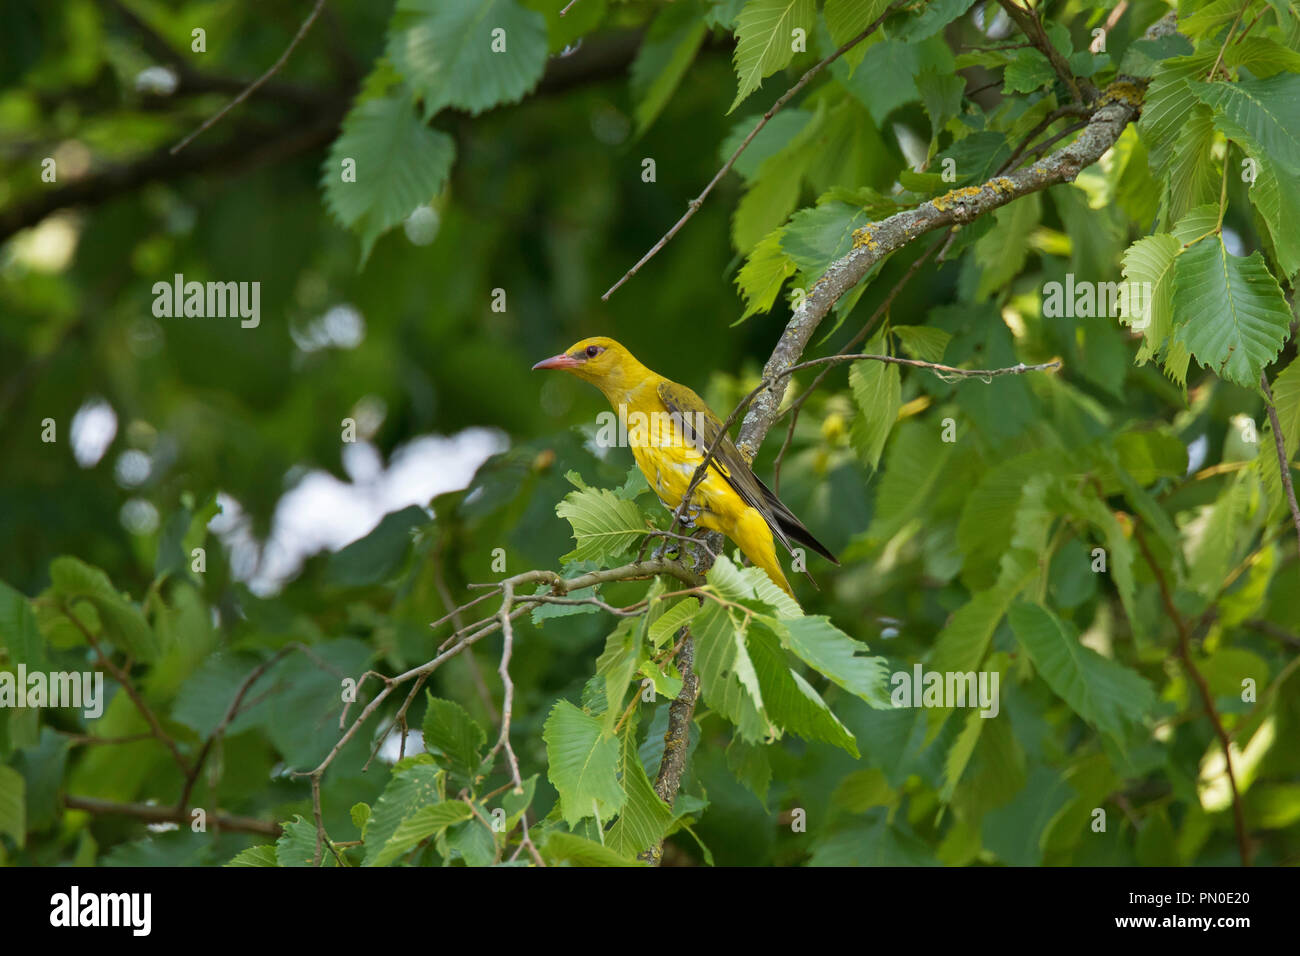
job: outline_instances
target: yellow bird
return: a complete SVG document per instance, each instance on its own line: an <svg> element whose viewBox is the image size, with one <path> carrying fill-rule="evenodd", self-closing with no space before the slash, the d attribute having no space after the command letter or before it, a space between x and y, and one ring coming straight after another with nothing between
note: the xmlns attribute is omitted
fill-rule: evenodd
<svg viewBox="0 0 1300 956"><path fill-rule="evenodd" d="M565 352L537 363L533 369L562 369L598 387L626 424L629 443L638 466L666 508L675 511L707 451L722 430L722 422L695 392L648 369L618 342L605 336L581 339ZM722 436L705 477L694 491L682 524L720 532L732 540L746 556L787 593L794 594L776 557L773 536L793 553L795 542L805 545L838 565L836 558L755 475L729 437Z"/></svg>

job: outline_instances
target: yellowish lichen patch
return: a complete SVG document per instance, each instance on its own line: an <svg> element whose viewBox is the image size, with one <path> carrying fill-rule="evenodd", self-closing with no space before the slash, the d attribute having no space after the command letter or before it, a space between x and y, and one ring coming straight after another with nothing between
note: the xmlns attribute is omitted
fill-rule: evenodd
<svg viewBox="0 0 1300 956"><path fill-rule="evenodd" d="M879 248L879 243L873 238L874 224L869 224L855 230L852 234L852 246L855 250L864 246L876 252Z"/></svg>
<svg viewBox="0 0 1300 956"><path fill-rule="evenodd" d="M971 186L953 190L931 201L935 208L941 211L945 211L955 206L960 205L978 196L981 191L981 187Z"/></svg>
<svg viewBox="0 0 1300 956"><path fill-rule="evenodd" d="M1141 105L1143 98L1143 91L1139 86L1129 81L1117 80L1105 88L1101 106L1109 103L1120 102L1136 108Z"/></svg>

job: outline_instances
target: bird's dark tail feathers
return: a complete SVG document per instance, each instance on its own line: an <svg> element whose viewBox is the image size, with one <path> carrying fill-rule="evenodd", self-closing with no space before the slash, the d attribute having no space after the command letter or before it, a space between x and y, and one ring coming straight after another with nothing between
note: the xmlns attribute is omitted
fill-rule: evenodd
<svg viewBox="0 0 1300 956"><path fill-rule="evenodd" d="M812 534L779 498L762 482L755 475L769 508L769 522L785 546L792 551L791 541L804 545L838 566L839 562L829 549L815 538Z"/></svg>

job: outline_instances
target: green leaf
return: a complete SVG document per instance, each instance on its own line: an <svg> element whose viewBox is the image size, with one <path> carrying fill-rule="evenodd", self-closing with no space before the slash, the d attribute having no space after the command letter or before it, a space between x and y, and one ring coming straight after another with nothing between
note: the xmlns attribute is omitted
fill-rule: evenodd
<svg viewBox="0 0 1300 956"><path fill-rule="evenodd" d="M962 16L974 5L974 0L932 0L922 6L918 14L905 20L891 31L892 38L912 43L919 42L934 35L953 21Z"/></svg>
<svg viewBox="0 0 1300 956"><path fill-rule="evenodd" d="M901 375L897 364L868 360L851 363L849 374L849 384L858 412L853 421L850 433L851 442L860 460L871 470L877 467L886 442L897 419L901 403ZM866 354L883 354L886 347L886 335L881 331L865 346Z"/></svg>
<svg viewBox="0 0 1300 956"><path fill-rule="evenodd" d="M1038 193L1031 193L1015 202L997 209L993 214L996 226L975 242L973 259L981 268L976 296L976 301L984 301L1011 281L1024 267L1029 251L1029 236L1040 224L1042 212L1041 200Z"/></svg>
<svg viewBox="0 0 1300 956"><path fill-rule="evenodd" d="M559 559L565 563L584 560L607 561L623 554L645 533L646 523L635 502L620 498L608 489L589 488L569 493L556 507L556 515L569 521L577 547Z"/></svg>
<svg viewBox="0 0 1300 956"><path fill-rule="evenodd" d="M371 861L367 859L367 865L386 866L393 862L425 840L437 836L448 827L471 819L473 815L471 807L462 800L450 800L423 806L404 818ZM481 824L476 821L475 825L481 828Z"/></svg>
<svg viewBox="0 0 1300 956"><path fill-rule="evenodd" d="M778 636L764 624L756 623L750 630L749 648L770 719L775 726L809 740L822 741L841 748L856 758L860 755L855 738L808 682L789 666Z"/></svg>
<svg viewBox="0 0 1300 956"><path fill-rule="evenodd" d="M695 668L700 680L701 694L707 704L734 725L746 739L757 742L771 734L771 725L763 711L762 691L746 646L744 633L738 629L725 608L710 601L694 620L692 630L695 647Z"/></svg>
<svg viewBox="0 0 1300 956"><path fill-rule="evenodd" d="M1033 49L1027 49L1017 52L1015 59L1005 68L1003 93L1035 93L1052 84L1056 75L1050 63L1042 53Z"/></svg>
<svg viewBox="0 0 1300 956"><path fill-rule="evenodd" d="M799 211L781 231L781 246L811 283L820 278L831 264L845 256L860 243L853 233L871 222L868 210L838 201L830 201Z"/></svg>
<svg viewBox="0 0 1300 956"><path fill-rule="evenodd" d="M804 662L839 686L877 708L889 708L888 668L884 658L867 656L870 648L837 629L826 616L810 616L789 619L779 622L777 629L785 646Z"/></svg>
<svg viewBox="0 0 1300 956"><path fill-rule="evenodd" d="M463 707L454 701L435 698L426 691L427 705L422 730L425 746L431 753L435 749L441 753L456 774L467 781L472 781L481 760L481 752L486 742L486 734L480 725L474 721Z"/></svg>
<svg viewBox="0 0 1300 956"><path fill-rule="evenodd" d="M1241 481L1229 481L1214 503L1197 508L1183 527L1184 547L1188 570L1187 584L1207 599L1213 600L1223 587L1226 576L1236 562L1237 543L1243 532L1249 530L1243 520L1247 504L1247 488ZM1270 456L1271 466L1276 467L1275 456Z"/></svg>
<svg viewBox="0 0 1300 956"><path fill-rule="evenodd" d="M1300 358L1293 361L1272 380L1270 387L1283 438L1287 462L1293 462L1300 447ZM1271 420L1267 420L1261 436L1261 446L1268 451L1257 458L1257 467L1261 469L1264 487L1270 503L1270 518L1279 516L1285 508L1281 479L1280 466L1275 452L1276 446Z"/></svg>
<svg viewBox="0 0 1300 956"><path fill-rule="evenodd" d="M560 700L553 707L546 721L543 734L548 756L548 778L559 793L562 815L567 825L574 826L586 817L597 815L603 821L610 819L622 806L626 796L617 779L619 752L619 739L604 732L602 721L585 713L566 700Z"/></svg>
<svg viewBox="0 0 1300 956"><path fill-rule="evenodd" d="M837 48L854 39L876 21L889 5L890 0L826 0L824 8L824 19L832 41ZM859 43L844 54L843 59L847 60L850 67L855 69L866 53L866 43Z"/></svg>
<svg viewBox="0 0 1300 956"><path fill-rule="evenodd" d="M687 3L676 3L664 7L654 19L643 40L631 67L629 87L635 104L634 115L638 135L644 133L656 120L688 71L707 33L707 27L699 17L697 9Z"/></svg>
<svg viewBox="0 0 1300 956"><path fill-rule="evenodd" d="M606 708L604 719L604 728L607 733L612 733L615 723L620 719L628 688L638 668L639 660L639 618L624 618L608 637L603 651L596 661L596 673L605 680Z"/></svg>
<svg viewBox="0 0 1300 956"><path fill-rule="evenodd" d="M151 662L157 659L159 652L157 641L141 610L120 594L103 571L89 565L74 557L57 557L51 562L50 569L53 590L64 600L64 605L69 606L79 600L88 601L95 609L102 623L104 636L140 662Z"/></svg>
<svg viewBox="0 0 1300 956"><path fill-rule="evenodd" d="M672 605L649 626L649 639L656 649L663 647L669 640L673 639L680 628L688 624L699 613L701 606L695 598L683 598Z"/></svg>
<svg viewBox="0 0 1300 956"><path fill-rule="evenodd" d="M1251 390L1258 389L1261 371L1276 358L1289 335L1291 313L1275 278L1269 273L1258 250L1246 258L1229 255L1220 237L1214 236L1193 245L1176 260L1173 296L1174 315L1178 324L1176 336L1203 367L1214 370L1219 376Z"/></svg>
<svg viewBox="0 0 1300 956"><path fill-rule="evenodd" d="M1123 276L1127 283L1149 283L1150 293L1141 297L1145 300L1145 308L1138 311L1136 297L1130 296L1124 298L1119 321L1142 333L1143 343L1137 352L1136 361L1141 365L1162 352L1173 330L1173 290L1174 262L1182 250L1182 245L1173 235L1165 233L1148 236L1133 243L1123 255Z"/></svg>
<svg viewBox="0 0 1300 956"><path fill-rule="evenodd" d="M403 221L418 206L427 203L443 189L455 154L455 142L449 135L429 128L414 110L408 89L398 88L392 95L358 103L349 111L322 171L321 183L326 206L337 221L361 237L363 264L380 236ZM355 181L343 178L354 168Z"/></svg>
<svg viewBox="0 0 1300 956"><path fill-rule="evenodd" d="M1279 169L1293 176L1300 174L1300 74L1282 73L1265 79L1191 84L1191 91L1201 101L1215 109L1217 122L1229 138L1236 139L1243 136L1258 144Z"/></svg>
<svg viewBox="0 0 1300 956"><path fill-rule="evenodd" d="M1134 671L1097 653L1079 642L1072 629L1047 610L1037 604L1021 602L1011 608L1008 617L1017 639L1032 661L1037 672L1054 692L1088 723L1122 744L1131 728L1151 712L1155 704L1155 693L1149 682Z"/></svg>
<svg viewBox="0 0 1300 956"><path fill-rule="evenodd" d="M728 768L739 782L752 791L765 806L772 779L772 768L764 747L748 743L737 735L733 737L726 751L726 761Z"/></svg>
<svg viewBox="0 0 1300 956"><path fill-rule="evenodd" d="M25 792L26 786L24 777L16 770L0 763L0 834L8 834L13 838L20 849L24 847L26 833Z"/></svg>
<svg viewBox="0 0 1300 956"><path fill-rule="evenodd" d="M586 867L625 867L642 865L636 860L622 856L611 849L596 842L574 834L557 830L551 833L541 848L544 857L550 864L563 864Z"/></svg>
<svg viewBox="0 0 1300 956"><path fill-rule="evenodd" d="M753 315L771 310L784 283L797 269L795 262L782 248L782 229L776 229L751 249L745 265L738 271L735 281L746 304L745 310L738 321L742 321Z"/></svg>
<svg viewBox="0 0 1300 956"><path fill-rule="evenodd" d="M5 649L11 665L25 664L30 671L47 670L44 641L39 630L35 613L26 596L0 581L0 646Z"/></svg>
<svg viewBox="0 0 1300 956"><path fill-rule="evenodd" d="M959 113L966 83L960 77L950 73L946 74L934 67L926 67L916 75L916 84L930 122L932 143L937 142L940 133L951 119Z"/></svg>
<svg viewBox="0 0 1300 956"><path fill-rule="evenodd" d="M384 849L402 822L424 806L440 802L442 798L440 791L443 772L431 762L417 762L395 773L374 805L366 830L366 854L363 862L365 866L386 865L393 857L384 858ZM417 759L430 760L426 755Z"/></svg>
<svg viewBox="0 0 1300 956"><path fill-rule="evenodd" d="M1164 175L1176 157L1178 139L1189 113L1199 103L1188 82L1209 73L1218 51L1208 51L1189 56L1176 57L1164 60L1156 68L1144 99L1142 113L1137 127L1147 148L1152 168L1158 175Z"/></svg>
<svg viewBox="0 0 1300 956"><path fill-rule="evenodd" d="M399 0L389 31L388 56L423 102L426 120L447 106L461 108L475 115L499 104L517 102L539 82L547 61L547 31L545 17L510 0Z"/></svg>
<svg viewBox="0 0 1300 956"><path fill-rule="evenodd" d="M318 834L316 825L296 814L293 821L285 824L275 846L276 860L275 865L282 867L310 867L314 865ZM337 866L337 862L327 845L322 842L320 866L326 867Z"/></svg>
<svg viewBox="0 0 1300 956"><path fill-rule="evenodd" d="M277 847L273 844L265 844L246 848L225 864L226 867L273 867L278 866Z"/></svg>
<svg viewBox="0 0 1300 956"><path fill-rule="evenodd" d="M330 555L326 563L325 578L328 583L344 587L362 587L374 585L389 579L401 568L412 547L412 531L429 525L431 519L423 508L411 505L383 517L375 528L364 536Z"/></svg>
<svg viewBox="0 0 1300 956"><path fill-rule="evenodd" d="M940 362L952 336L946 331L928 326L896 325L890 327L890 332L897 337L903 348L913 357L923 361Z"/></svg>
<svg viewBox="0 0 1300 956"><path fill-rule="evenodd" d="M1221 187L1222 175L1213 157L1215 126L1213 115L1207 107L1198 104L1187 112L1177 136L1174 154L1168 166L1168 187L1162 198L1163 222L1178 220L1194 207L1217 200Z"/></svg>
<svg viewBox="0 0 1300 956"><path fill-rule="evenodd" d="M620 737L619 772L621 785L626 795L622 811L606 836L606 846L621 856L633 857L659 842L665 835L673 819L672 808L657 795L638 756L634 720L629 720Z"/></svg>
<svg viewBox="0 0 1300 956"><path fill-rule="evenodd" d="M793 29L803 29L806 36L812 33L816 11L814 0L748 0L736 23L737 44L734 58L739 90L728 112L732 111L760 85L763 79L788 65L794 56Z"/></svg>

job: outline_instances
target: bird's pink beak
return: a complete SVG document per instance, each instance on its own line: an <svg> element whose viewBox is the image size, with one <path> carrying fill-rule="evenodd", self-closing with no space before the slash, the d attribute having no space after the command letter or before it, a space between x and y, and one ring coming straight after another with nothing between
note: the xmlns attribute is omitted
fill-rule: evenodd
<svg viewBox="0 0 1300 956"><path fill-rule="evenodd" d="M543 360L532 366L532 370L553 369L565 369L574 368L580 366L582 362L565 353L562 353Z"/></svg>

